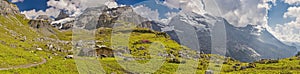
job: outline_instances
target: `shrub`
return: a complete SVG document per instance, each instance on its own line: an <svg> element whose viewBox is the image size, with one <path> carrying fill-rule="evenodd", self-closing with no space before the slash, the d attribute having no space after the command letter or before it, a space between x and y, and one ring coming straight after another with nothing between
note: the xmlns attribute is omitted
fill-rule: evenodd
<svg viewBox="0 0 300 74"><path fill-rule="evenodd" d="M266 62L266 64L277 63L279 63L279 61L277 60L270 60Z"/></svg>
<svg viewBox="0 0 300 74"><path fill-rule="evenodd" d="M300 52L299 52L294 56L300 56Z"/></svg>

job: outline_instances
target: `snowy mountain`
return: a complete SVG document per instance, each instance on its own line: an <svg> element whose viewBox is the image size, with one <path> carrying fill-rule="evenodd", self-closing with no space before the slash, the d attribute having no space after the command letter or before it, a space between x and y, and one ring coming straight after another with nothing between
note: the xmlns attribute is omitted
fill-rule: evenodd
<svg viewBox="0 0 300 74"><path fill-rule="evenodd" d="M298 42L282 42L288 45L296 47L299 52L300 49L300 43Z"/></svg>
<svg viewBox="0 0 300 74"><path fill-rule="evenodd" d="M166 28L170 28L164 32L168 33L171 36L174 41L180 42L179 38L176 33L179 33L178 29L177 31L175 27L183 29L181 28L185 27L180 25L189 25L195 28L185 28L188 29L195 29L198 39L200 48L200 51L202 51L206 53L211 53L211 40L212 35L211 33L212 29L215 25L219 25L221 24L216 24L216 22L224 20L225 30L226 28L227 40L227 52L226 56L232 57L238 60L246 62L249 62L261 59L273 59L284 58L289 57L294 55L296 51L296 48L291 46L286 45L277 39L270 33L265 29L259 26L249 25L245 27L235 27L227 22L226 19L220 18L221 17L216 17L207 14L201 15L194 13L188 13L184 14L181 14L174 17L172 19L168 25L161 26L161 24L156 26L160 26L160 31ZM191 47L189 48L193 48L195 47ZM169 30L172 29L174 30Z"/></svg>

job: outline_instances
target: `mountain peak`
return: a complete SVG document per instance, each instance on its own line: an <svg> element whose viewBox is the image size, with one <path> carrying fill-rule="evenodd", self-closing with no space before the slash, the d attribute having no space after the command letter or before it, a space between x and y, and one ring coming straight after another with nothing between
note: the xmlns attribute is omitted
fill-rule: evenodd
<svg viewBox="0 0 300 74"><path fill-rule="evenodd" d="M60 11L59 15L55 18L56 21L59 20L69 17L70 16L63 11Z"/></svg>
<svg viewBox="0 0 300 74"><path fill-rule="evenodd" d="M249 33L253 35L257 35L257 36L261 35L263 31L267 31L265 30L267 29L259 25L254 25L248 24L247 26L243 27L236 27L238 28L242 31Z"/></svg>

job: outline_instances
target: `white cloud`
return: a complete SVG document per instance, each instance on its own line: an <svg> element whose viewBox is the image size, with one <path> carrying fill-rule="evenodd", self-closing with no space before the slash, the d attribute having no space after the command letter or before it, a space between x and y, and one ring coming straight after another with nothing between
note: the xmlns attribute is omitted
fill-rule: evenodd
<svg viewBox="0 0 300 74"><path fill-rule="evenodd" d="M151 20L158 20L159 19L159 15L158 10L152 10L149 8L144 6L144 5L140 5L133 8L133 9L136 13L145 18L147 18Z"/></svg>
<svg viewBox="0 0 300 74"><path fill-rule="evenodd" d="M262 25L263 27L267 26L267 12L270 8L270 5L266 2L271 2L276 3L276 0L167 0L163 3L165 4L171 8L182 8L183 11L191 11L196 12L199 14L208 13L212 14L216 16L221 16L228 20L229 22L230 23L238 27L242 27L248 25L248 24L255 25Z"/></svg>
<svg viewBox="0 0 300 74"><path fill-rule="evenodd" d="M160 4L165 5L172 9L174 8L177 9L181 9L181 11L179 12L169 12L165 14L161 14L161 15L165 15L167 18L162 19L158 20L163 23L168 24L172 18L173 17L179 14L187 12L194 12L201 15L202 14L208 13L204 10L204 8L203 1L201 0L166 0L162 3Z"/></svg>
<svg viewBox="0 0 300 74"><path fill-rule="evenodd" d="M187 12L191 11L199 14L203 14L207 12L204 10L204 7L202 3L202 0L167 0L162 4L164 4L169 7L171 8L175 8L179 9L178 8L182 9L182 12Z"/></svg>
<svg viewBox="0 0 300 74"><path fill-rule="evenodd" d="M47 2L47 6L50 6L57 9L67 10L69 13L74 12L77 10L76 6L78 5L75 4L71 4L75 2L73 2L68 0L60 0L58 1L54 0L50 0Z"/></svg>
<svg viewBox="0 0 300 74"><path fill-rule="evenodd" d="M112 0L108 1L104 4L107 6L109 7L107 8L114 8L118 7L118 4L114 1L110 1Z"/></svg>
<svg viewBox="0 0 300 74"><path fill-rule="evenodd" d="M285 12L283 17L286 18L294 18L296 19L292 21L284 24L277 24L275 28L272 29L273 32L271 33L275 36L280 40L286 42L300 42L300 14L299 16L300 12L300 7L289 7L287 10L289 11Z"/></svg>
<svg viewBox="0 0 300 74"><path fill-rule="evenodd" d="M299 17L300 19L300 14L299 16L300 11L300 7L290 7L288 8L286 14L285 12L283 17L285 18L292 17L297 17L295 18Z"/></svg>
<svg viewBox="0 0 300 74"><path fill-rule="evenodd" d="M299 26L300 28L300 23L295 21L293 21L282 25L278 24L276 26L272 31L273 31L272 34L281 41L286 42L300 42L300 30Z"/></svg>
<svg viewBox="0 0 300 74"><path fill-rule="evenodd" d="M50 9L46 9L46 11L41 11L43 10L36 11L35 9L28 11L24 11L20 13L27 15L26 16L27 18L32 19L33 19L39 15L46 15L56 17L59 13L60 10L59 9L49 8Z"/></svg>
<svg viewBox="0 0 300 74"><path fill-rule="evenodd" d="M238 27L243 27L249 24L254 25L261 25L264 27L268 26L267 25L267 15L269 8L270 10L270 6L267 2L273 1L271 2L275 3L276 0L215 0L215 1L219 8L214 7L216 8L214 9L219 9L220 13L220 15L229 21L229 23L230 23ZM214 8L206 4L207 9L205 10L210 10L207 8ZM207 0L206 3L209 3ZM215 12L217 11L212 11Z"/></svg>
<svg viewBox="0 0 300 74"><path fill-rule="evenodd" d="M62 9L63 10L67 11L68 14L73 14L75 16L80 14L81 12L82 11L89 7L97 7L102 6L109 0L50 0L47 2L47 6L51 7L47 9L46 10L45 12L43 11L29 10L31 11L23 11L22 13L26 15L27 17L27 18L31 19L39 15L45 15L52 16L56 17L59 13Z"/></svg>
<svg viewBox="0 0 300 74"><path fill-rule="evenodd" d="M23 2L25 0L11 0L12 3Z"/></svg>
<svg viewBox="0 0 300 74"><path fill-rule="evenodd" d="M284 0L286 4L287 3L291 5L295 5L293 4L298 5L300 4L300 0Z"/></svg>
<svg viewBox="0 0 300 74"><path fill-rule="evenodd" d="M169 12L164 15L169 18L161 19L160 22L167 24L171 21L172 17L176 16L177 15L179 14L176 12Z"/></svg>

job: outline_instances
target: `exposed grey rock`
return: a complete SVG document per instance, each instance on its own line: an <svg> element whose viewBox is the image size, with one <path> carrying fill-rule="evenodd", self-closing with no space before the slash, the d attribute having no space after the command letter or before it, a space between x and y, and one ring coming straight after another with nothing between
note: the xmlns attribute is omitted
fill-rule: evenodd
<svg viewBox="0 0 300 74"><path fill-rule="evenodd" d="M241 66L240 70L244 70L248 68L245 66Z"/></svg>
<svg viewBox="0 0 300 74"><path fill-rule="evenodd" d="M96 7L88 8L78 17L77 18L75 23L76 27L87 29L89 30L98 28L102 27L111 28L115 26L113 25L120 24L125 24L121 22L124 22L131 23L138 26L140 24L145 21L147 21L148 20L135 13L131 7L129 6L120 7L114 8L109 8L106 6L99 6L101 7Z"/></svg>
<svg viewBox="0 0 300 74"><path fill-rule="evenodd" d="M59 14L55 19L56 21L59 20L69 17L69 15L62 11L61 10Z"/></svg>
<svg viewBox="0 0 300 74"><path fill-rule="evenodd" d="M96 24L98 24L99 17L102 12L102 10L107 9L107 6L100 6L102 7L97 7L87 8L87 9L83 11L83 13L76 18L75 23L75 27L82 28L90 30L95 29L99 27L100 26Z"/></svg>
<svg viewBox="0 0 300 74"><path fill-rule="evenodd" d="M49 21L41 20L31 20L27 23L32 27L37 29L40 28L53 28L50 26L50 22Z"/></svg>
<svg viewBox="0 0 300 74"><path fill-rule="evenodd" d="M65 56L65 59L73 59L75 57L72 55L69 55Z"/></svg>
<svg viewBox="0 0 300 74"><path fill-rule="evenodd" d="M2 0L0 2L0 8L1 12L0 10L0 15L5 15L3 16L10 15L14 15L18 14L19 15L20 14L19 10L17 6L11 3L6 2L8 1Z"/></svg>
<svg viewBox="0 0 300 74"><path fill-rule="evenodd" d="M133 58L125 57L124 56L123 60L128 61L133 61L134 59Z"/></svg>
<svg viewBox="0 0 300 74"><path fill-rule="evenodd" d="M41 48L36 48L36 50L40 51L44 50Z"/></svg>
<svg viewBox="0 0 300 74"><path fill-rule="evenodd" d="M137 49L139 50L143 50L147 49L143 46L142 46Z"/></svg>
<svg viewBox="0 0 300 74"><path fill-rule="evenodd" d="M40 15L35 18L37 20L44 20L51 21L52 19L47 15Z"/></svg>
<svg viewBox="0 0 300 74"><path fill-rule="evenodd" d="M214 74L214 71L212 70L207 70L206 69L205 74Z"/></svg>

